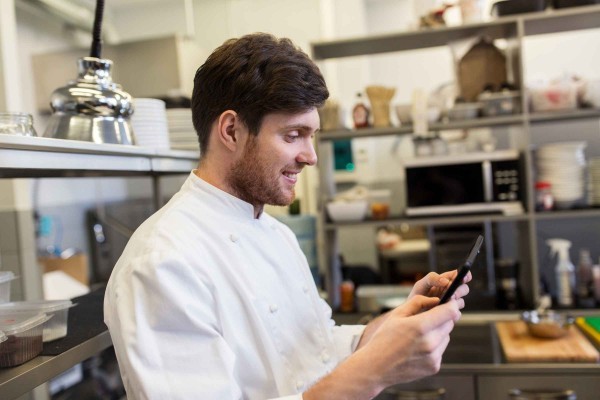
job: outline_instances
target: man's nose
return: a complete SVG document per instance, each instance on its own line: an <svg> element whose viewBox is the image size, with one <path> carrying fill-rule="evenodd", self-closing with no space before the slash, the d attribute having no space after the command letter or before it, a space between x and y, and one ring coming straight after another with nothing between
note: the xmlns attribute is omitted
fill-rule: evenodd
<svg viewBox="0 0 600 400"><path fill-rule="evenodd" d="M299 162L307 165L312 166L316 165L317 161L317 155L313 143L311 139L306 141L306 144L298 155L297 160Z"/></svg>

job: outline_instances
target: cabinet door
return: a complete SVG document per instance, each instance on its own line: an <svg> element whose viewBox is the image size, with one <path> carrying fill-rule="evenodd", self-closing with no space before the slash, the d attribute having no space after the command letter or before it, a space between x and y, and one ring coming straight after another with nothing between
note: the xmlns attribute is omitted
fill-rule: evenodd
<svg viewBox="0 0 600 400"><path fill-rule="evenodd" d="M577 400L597 400L600 392L600 381L598 373L594 374L583 374L571 375L567 374L558 376L556 375L510 375L478 376L477 380L478 384L478 398L488 400L508 400L510 389L528 389L559 390L570 389L576 392Z"/></svg>
<svg viewBox="0 0 600 400"><path fill-rule="evenodd" d="M473 375L459 375L439 374L435 376L422 379L418 381L394 386L387 390L377 397L378 400L396 400L399 396L393 392L403 391L420 391L444 388L445 392L444 400L475 400L475 388Z"/></svg>

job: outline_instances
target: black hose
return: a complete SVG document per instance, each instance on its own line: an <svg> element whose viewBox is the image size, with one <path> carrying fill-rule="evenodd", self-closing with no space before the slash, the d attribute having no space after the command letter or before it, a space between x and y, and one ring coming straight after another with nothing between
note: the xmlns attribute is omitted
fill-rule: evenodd
<svg viewBox="0 0 600 400"><path fill-rule="evenodd" d="M101 58L102 42L101 34L102 26L102 22L104 7L104 0L96 0L96 6L94 24L92 33L93 37L91 48L90 57Z"/></svg>

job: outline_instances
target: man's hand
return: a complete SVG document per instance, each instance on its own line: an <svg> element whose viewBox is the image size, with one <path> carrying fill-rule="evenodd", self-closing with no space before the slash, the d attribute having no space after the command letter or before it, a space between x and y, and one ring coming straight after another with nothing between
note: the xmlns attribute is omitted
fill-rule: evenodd
<svg viewBox="0 0 600 400"><path fill-rule="evenodd" d="M409 300L414 296L419 295L431 297L441 297L446 288L450 285L450 282L457 276L457 269L439 274L432 272L428 273L425 277L415 283L408 297ZM471 281L472 277L471 273L469 272L464 279L462 284L456 291L452 298L455 299L461 299L469 293L469 288L467 283ZM464 302L462 302L461 310L464 306Z"/></svg>
<svg viewBox="0 0 600 400"><path fill-rule="evenodd" d="M339 398L370 399L378 395L383 389L394 384L408 382L434 374L439 371L443 354L450 340L450 333L461 315L460 308L464 306L464 300L460 298L438 306L439 298L415 294L402 305L390 311L369 339L354 353L344 361L330 374L304 393L304 400Z"/></svg>

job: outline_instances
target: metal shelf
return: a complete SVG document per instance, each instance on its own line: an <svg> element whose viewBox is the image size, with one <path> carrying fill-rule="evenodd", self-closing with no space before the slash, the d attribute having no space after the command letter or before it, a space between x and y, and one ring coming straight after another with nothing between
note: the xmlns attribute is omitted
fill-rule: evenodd
<svg viewBox="0 0 600 400"><path fill-rule="evenodd" d="M35 137L28 137L0 134L0 178L30 177L54 177L151 175L177 173L187 173L197 165L198 153L191 151L169 151L141 148L136 146L105 144L58 139Z"/></svg>
<svg viewBox="0 0 600 400"><path fill-rule="evenodd" d="M382 35L316 42L312 42L313 58L317 60L333 58L368 55L391 52L420 49L447 45L449 42L472 37L484 35L494 39L513 37L517 36L517 27L520 22L525 26L524 35L534 35L595 28L600 27L600 5L593 5L555 10L550 9L543 12L539 12L503 17L488 22L449 27L431 28L415 31L399 32Z"/></svg>
<svg viewBox="0 0 600 400"><path fill-rule="evenodd" d="M511 116L489 117L485 117L461 121L452 121L439 123L429 124L429 130L434 131L453 130L475 128L489 128L521 124L524 123L525 115L509 115ZM359 138L364 137L373 137L412 134L412 126L408 126L381 128L368 128L356 130L352 129L343 129L331 131L323 131L317 135L320 141ZM572 120L600 118L600 109L579 109L574 110L547 112L540 112L529 114L528 118L531 123L540 123Z"/></svg>
<svg viewBox="0 0 600 400"><path fill-rule="evenodd" d="M429 124L429 131L435 131L464 129L483 127L494 127L523 124L524 120L523 115L509 115L511 116L489 117L485 117L467 120L444 122ZM368 128L356 130L348 129L344 129L332 131L324 131L318 134L318 138L322 141L327 140L350 139L354 138L365 137L390 136L395 135L412 134L413 130L411 125L407 126L382 128Z"/></svg>
<svg viewBox="0 0 600 400"><path fill-rule="evenodd" d="M468 38L480 35L484 35L494 39L503 38L516 35L517 27L516 18L503 18L487 23L481 23L452 27L431 28L415 31L398 32L382 35L316 42L312 43L313 58L317 60L323 59L356 56L369 55L388 52L420 49L432 47L445 46L449 42Z"/></svg>
<svg viewBox="0 0 600 400"><path fill-rule="evenodd" d="M585 119L589 119L600 118L600 109L578 109L576 110L561 111L547 112L542 112L534 113L529 116L529 120L533 123L537 123L552 122L568 120Z"/></svg>
<svg viewBox="0 0 600 400"><path fill-rule="evenodd" d="M596 218L600 217L600 208L591 208L587 209L581 209L563 210L557 211L537 212L534 214L534 218L539 221L544 220L567 219L588 218Z"/></svg>
<svg viewBox="0 0 600 400"><path fill-rule="evenodd" d="M474 223L493 222L526 221L528 218L528 214L511 215L491 214L478 214L476 215L457 215L437 217L406 217L400 216L382 220L367 220L347 222L327 222L324 227L327 231L336 231L334 230L350 227L375 227L404 224L413 225L439 226L446 225L460 225Z"/></svg>
<svg viewBox="0 0 600 400"><path fill-rule="evenodd" d="M19 366L11 368L0 369L0 391L2 399L11 399L16 398L26 393L77 364L111 346L112 344L108 330L56 356L39 356Z"/></svg>

